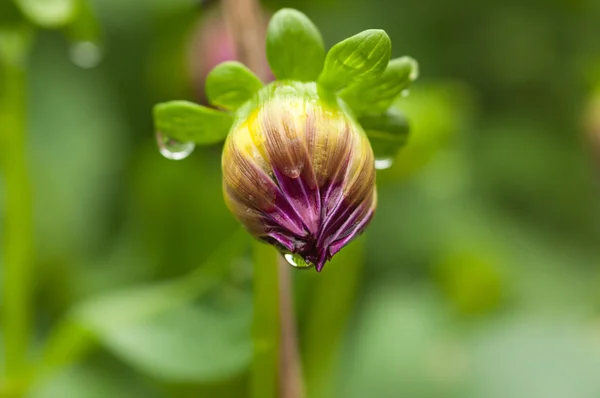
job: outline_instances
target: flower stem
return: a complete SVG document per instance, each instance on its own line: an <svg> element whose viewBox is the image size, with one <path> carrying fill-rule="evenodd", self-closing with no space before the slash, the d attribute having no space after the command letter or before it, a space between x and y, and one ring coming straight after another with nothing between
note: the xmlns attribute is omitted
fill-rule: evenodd
<svg viewBox="0 0 600 398"><path fill-rule="evenodd" d="M323 270L319 276L313 295L303 342L304 365L308 394L309 398L327 398L332 396L334 370L343 338L351 311L353 307L363 269L365 236L358 239L339 252Z"/></svg>
<svg viewBox="0 0 600 398"><path fill-rule="evenodd" d="M253 285L254 314L253 318L252 333L254 356L252 373L251 396L255 398L278 398L279 355L280 331L280 311L278 265L279 255L273 247L257 242L253 242L253 260L254 266Z"/></svg>
<svg viewBox="0 0 600 398"><path fill-rule="evenodd" d="M26 76L24 64L17 62L13 62L8 58L0 58L0 86L2 90L0 94L0 161L5 191L4 199L3 258L3 279L1 320L5 354L5 377L12 381L21 376L26 366L26 357L30 334L32 309L31 304L33 250L32 213L32 197L30 179L26 156L25 117L25 84Z"/></svg>

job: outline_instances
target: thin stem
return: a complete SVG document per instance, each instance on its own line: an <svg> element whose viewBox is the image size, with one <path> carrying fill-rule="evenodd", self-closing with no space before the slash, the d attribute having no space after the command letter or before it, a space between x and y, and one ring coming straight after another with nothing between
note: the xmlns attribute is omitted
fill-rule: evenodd
<svg viewBox="0 0 600 398"><path fill-rule="evenodd" d="M27 350L30 334L32 309L31 304L33 250L32 215L32 197L30 179L26 156L25 119L25 81L26 75L24 67L21 63L3 61L0 70L2 74L2 92L0 96L0 152L0 159L5 189L5 204L3 236L3 272L2 311L1 315L5 354L5 373L7 378L12 380L20 376L25 369Z"/></svg>
<svg viewBox="0 0 600 398"><path fill-rule="evenodd" d="M308 394L309 398L328 398L332 396L334 370L339 354L341 343L355 299L363 269L365 236L364 235L339 252L323 270L319 276L312 298L306 330L304 336L304 361Z"/></svg>
<svg viewBox="0 0 600 398"><path fill-rule="evenodd" d="M265 53L265 37L266 31L263 20L263 16L258 1L254 0L222 0L223 13L227 27L233 37L235 44L237 58L252 70L259 76L266 77L267 73L269 69L267 63Z"/></svg>
<svg viewBox="0 0 600 398"><path fill-rule="evenodd" d="M252 374L251 397L256 398L278 398L279 355L280 335L280 315L278 265L279 254L272 247L258 242L253 242L254 261L253 288L254 312L252 332L254 355Z"/></svg>
<svg viewBox="0 0 600 398"><path fill-rule="evenodd" d="M296 326L293 303L292 301L291 268L282 257L279 257L279 287L280 303L281 325L280 380L280 398L300 398L304 397L304 389L302 373L298 348Z"/></svg>

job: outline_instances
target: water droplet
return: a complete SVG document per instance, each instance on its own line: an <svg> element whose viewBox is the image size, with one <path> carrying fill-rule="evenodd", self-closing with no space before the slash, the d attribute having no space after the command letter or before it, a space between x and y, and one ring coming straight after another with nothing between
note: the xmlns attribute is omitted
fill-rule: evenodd
<svg viewBox="0 0 600 398"><path fill-rule="evenodd" d="M195 148L195 144L192 142L180 142L162 134L163 133L157 132L156 137L157 142L160 153L166 158L172 160L179 160L183 159L187 157L192 153Z"/></svg>
<svg viewBox="0 0 600 398"><path fill-rule="evenodd" d="M379 170L382 170L390 168L393 164L393 159L391 158L381 158L375 160L375 168Z"/></svg>
<svg viewBox="0 0 600 398"><path fill-rule="evenodd" d="M102 59L102 51L98 45L92 42L88 41L81 41L73 44L69 49L70 57L73 63L82 68L87 69L92 68L98 65Z"/></svg>
<svg viewBox="0 0 600 398"><path fill-rule="evenodd" d="M287 263L291 265L292 267L297 268L309 268L313 266L313 264L305 262L300 255L291 253L283 253L283 256Z"/></svg>
<svg viewBox="0 0 600 398"><path fill-rule="evenodd" d="M405 91L404 89L401 93L401 96L404 97L408 97L410 94L410 92L407 88Z"/></svg>
<svg viewBox="0 0 600 398"><path fill-rule="evenodd" d="M284 174L289 177L294 179L299 177L302 172L303 167L285 167L284 170Z"/></svg>

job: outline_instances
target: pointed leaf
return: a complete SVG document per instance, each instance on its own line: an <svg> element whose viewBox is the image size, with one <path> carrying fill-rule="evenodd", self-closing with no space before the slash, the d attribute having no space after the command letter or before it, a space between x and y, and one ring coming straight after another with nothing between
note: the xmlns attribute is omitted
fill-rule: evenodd
<svg viewBox="0 0 600 398"><path fill-rule="evenodd" d="M367 79L352 85L343 90L340 95L357 114L365 114L370 113L379 114L384 112L391 106L393 102L410 84L418 76L418 65L416 61L409 57L402 57L390 61L384 72L379 76L371 79Z"/></svg>
<svg viewBox="0 0 600 398"><path fill-rule="evenodd" d="M369 139L374 152L375 158L381 160L394 158L401 147L405 145L408 139L409 127L406 117L400 111L393 109L389 109L385 114L373 116L367 116L359 118L359 121L363 127Z"/></svg>
<svg viewBox="0 0 600 398"><path fill-rule="evenodd" d="M267 57L274 75L279 79L290 79L302 81L316 81L323 68L325 53L323 41L319 30L305 14L293 9L282 9L274 14L269 24L267 32Z"/></svg>
<svg viewBox="0 0 600 398"><path fill-rule="evenodd" d="M382 30L366 30L337 44L330 49L326 56L324 69L319 78L319 83L332 90L336 91L350 84L379 76L385 69L390 60L391 48L391 42L387 34Z"/></svg>
<svg viewBox="0 0 600 398"><path fill-rule="evenodd" d="M171 101L169 102L157 104L154 108L154 118L156 130L165 135L182 142L194 142L198 144L211 144L219 142L225 139L233 122L232 116L226 113L195 104L187 101Z"/></svg>
<svg viewBox="0 0 600 398"><path fill-rule="evenodd" d="M41 27L48 28L57 28L65 25L72 21L76 14L78 4L76 0L15 0L16 4L31 22Z"/></svg>
<svg viewBox="0 0 600 398"><path fill-rule="evenodd" d="M253 97L263 85L259 78L243 64L235 61L227 61L216 66L208 75L206 81L206 94L211 104L229 110L234 110L238 108Z"/></svg>

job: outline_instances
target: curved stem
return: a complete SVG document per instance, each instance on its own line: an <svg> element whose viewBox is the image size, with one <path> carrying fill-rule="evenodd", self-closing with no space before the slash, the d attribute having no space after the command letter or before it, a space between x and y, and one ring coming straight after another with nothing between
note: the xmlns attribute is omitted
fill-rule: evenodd
<svg viewBox="0 0 600 398"><path fill-rule="evenodd" d="M26 357L30 334L31 318L32 262L33 241L32 222L32 193L26 155L25 122L25 70L23 64L3 59L0 67L2 92L0 94L0 160L5 191L5 200L3 238L3 279L1 319L5 353L5 369L6 377L12 380L21 376L26 366Z"/></svg>

